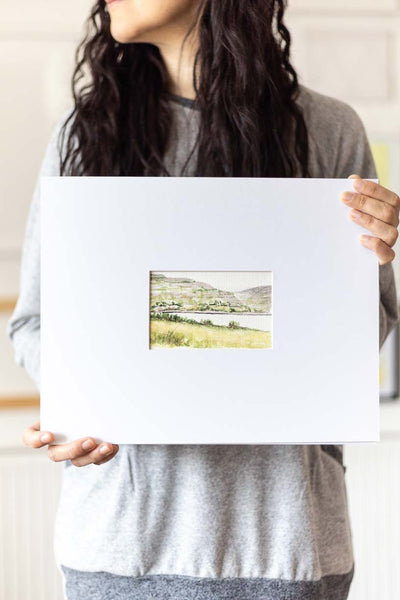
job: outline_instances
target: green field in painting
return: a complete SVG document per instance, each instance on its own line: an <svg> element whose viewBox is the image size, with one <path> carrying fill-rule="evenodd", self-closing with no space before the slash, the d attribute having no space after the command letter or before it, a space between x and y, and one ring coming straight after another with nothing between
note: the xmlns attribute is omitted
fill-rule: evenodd
<svg viewBox="0 0 400 600"><path fill-rule="evenodd" d="M176 347L211 348L272 348L271 332L254 329L238 327L233 327L210 324L192 323L168 320L169 319L150 318L150 348L163 347L171 348Z"/></svg>

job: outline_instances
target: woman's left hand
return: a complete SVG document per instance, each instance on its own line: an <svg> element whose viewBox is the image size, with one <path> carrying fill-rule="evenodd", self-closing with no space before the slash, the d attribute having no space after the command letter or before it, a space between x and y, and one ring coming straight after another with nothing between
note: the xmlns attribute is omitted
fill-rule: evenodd
<svg viewBox="0 0 400 600"><path fill-rule="evenodd" d="M360 242L366 247L374 251L378 257L380 266L394 260L395 253L392 247L396 242L399 234L398 229L399 221L400 199L397 194L377 183L363 179L356 175L349 176L354 179L353 186L356 192L346 191L342 193L341 199L347 206L351 207L350 216L353 221L372 232L374 236L360 235Z"/></svg>

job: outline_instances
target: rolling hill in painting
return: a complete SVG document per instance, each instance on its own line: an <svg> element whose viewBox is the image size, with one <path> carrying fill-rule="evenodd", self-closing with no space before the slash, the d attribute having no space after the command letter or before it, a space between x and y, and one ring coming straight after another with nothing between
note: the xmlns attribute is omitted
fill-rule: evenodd
<svg viewBox="0 0 400 600"><path fill-rule="evenodd" d="M151 312L176 311L183 312L189 311L235 313L271 313L271 303L272 285L260 286L233 292L219 289L207 283L184 277L168 277L162 274L151 273Z"/></svg>

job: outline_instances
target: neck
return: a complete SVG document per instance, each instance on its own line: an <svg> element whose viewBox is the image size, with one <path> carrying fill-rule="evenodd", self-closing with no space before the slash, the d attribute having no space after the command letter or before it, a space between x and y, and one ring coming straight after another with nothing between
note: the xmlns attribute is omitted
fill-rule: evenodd
<svg viewBox="0 0 400 600"><path fill-rule="evenodd" d="M158 45L161 54L165 63L168 75L168 92L190 99L195 99L195 91L193 83L194 61L195 56L198 46L195 35L187 39L182 48L183 38L179 39L174 42L164 43Z"/></svg>

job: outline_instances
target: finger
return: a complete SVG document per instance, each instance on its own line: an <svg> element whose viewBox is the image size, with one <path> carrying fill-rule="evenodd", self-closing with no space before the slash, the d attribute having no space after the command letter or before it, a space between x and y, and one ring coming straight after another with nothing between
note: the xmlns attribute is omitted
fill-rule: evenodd
<svg viewBox="0 0 400 600"><path fill-rule="evenodd" d="M40 431L40 422L38 421L31 426L28 426L23 432L22 436L22 440L24 444L33 448L39 448L45 446L45 445L54 441L54 436L51 432L45 431Z"/></svg>
<svg viewBox="0 0 400 600"><path fill-rule="evenodd" d="M379 264L382 265L392 261L395 257L395 253L392 249L387 246L385 242L380 239L373 236L363 235L359 238L362 245L371 250L375 252L379 260Z"/></svg>
<svg viewBox="0 0 400 600"><path fill-rule="evenodd" d="M341 195L341 200L348 206L356 209L377 218L387 224L397 227L399 224L399 210L392 205L385 202L360 193L348 191L344 191Z"/></svg>
<svg viewBox="0 0 400 600"><path fill-rule="evenodd" d="M114 444L113 445L114 449L112 453L105 458L100 461L94 463L94 464L99 465L103 464L109 461L113 458L115 457L119 450L119 446Z"/></svg>
<svg viewBox="0 0 400 600"><path fill-rule="evenodd" d="M81 456L85 455L96 447L98 445L93 438L81 438L70 443L57 445L49 445L48 451L48 455L50 459L56 462L67 460L72 460Z"/></svg>
<svg viewBox="0 0 400 600"><path fill-rule="evenodd" d="M400 205L400 199L398 195L392 191L385 187L375 182L359 178L358 178L353 181L353 186L356 191L360 192L365 195L387 203L395 208L399 209Z"/></svg>
<svg viewBox="0 0 400 600"><path fill-rule="evenodd" d="M362 178L357 174L353 174L348 177L349 178L355 179L358 178Z"/></svg>
<svg viewBox="0 0 400 600"><path fill-rule="evenodd" d="M103 442L90 452L82 456L78 456L70 461L75 465L79 467L98 462L102 461L104 458L109 457L114 452L114 448L113 444Z"/></svg>
<svg viewBox="0 0 400 600"><path fill-rule="evenodd" d="M370 231L385 242L388 246L392 247L396 243L399 233L397 228L382 221L370 215L354 209L352 209L349 213L351 219L356 223L364 227Z"/></svg>

